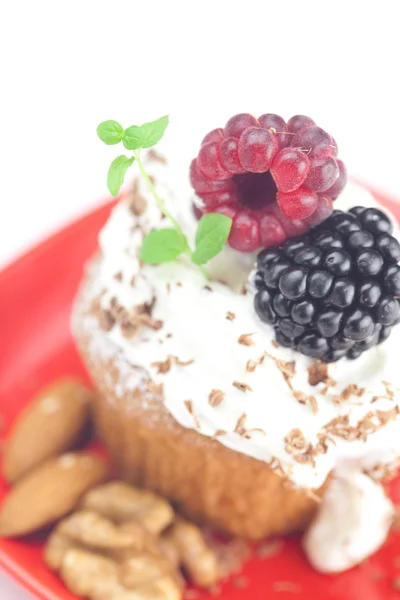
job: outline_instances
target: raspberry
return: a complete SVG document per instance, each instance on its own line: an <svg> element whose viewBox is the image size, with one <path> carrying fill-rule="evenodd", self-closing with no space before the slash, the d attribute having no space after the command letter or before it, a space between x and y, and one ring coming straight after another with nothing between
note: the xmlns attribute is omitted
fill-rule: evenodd
<svg viewBox="0 0 400 600"><path fill-rule="evenodd" d="M385 341L389 336L394 325L400 322L400 250L400 243L391 235L393 227L388 217L378 209L356 207L347 213L336 211L322 224L313 228L305 235L286 240L280 247L264 249L259 253L254 281L256 292L254 300L255 309L260 319L274 327L277 342L311 357L333 362L345 357L353 360L370 348Z"/></svg>
<svg viewBox="0 0 400 600"><path fill-rule="evenodd" d="M333 138L308 117L301 115L294 116L286 123L281 116L270 113L261 115L258 119L246 112L231 117L224 128L217 128L209 132L203 140L197 158L192 161L190 172L191 183L200 201L195 214L217 212L230 216L234 220L228 242L234 248L243 252L249 252L283 243L288 238L303 234L329 217L333 210L332 201L336 199L346 185L347 175L344 164L337 157L337 146Z"/></svg>
<svg viewBox="0 0 400 600"><path fill-rule="evenodd" d="M259 125L263 128L271 131L274 133L277 140L279 149L286 147L290 141L290 135L288 132L287 126L283 118L278 115L274 114L265 114L260 116L258 120Z"/></svg>
<svg viewBox="0 0 400 600"><path fill-rule="evenodd" d="M303 220L311 216L315 211L318 204L318 199L317 194L304 187L300 187L293 192L284 194L280 192L277 193L277 201L282 213L292 220Z"/></svg>
<svg viewBox="0 0 400 600"><path fill-rule="evenodd" d="M277 155L274 161L273 167L271 169L271 174L279 191L285 193L292 192L299 188L307 177L310 169L310 162L308 158L300 149L294 148L283 148Z"/></svg>
<svg viewBox="0 0 400 600"><path fill-rule="evenodd" d="M211 141L202 145L198 158L198 165L201 171L209 178L215 180L222 180L230 178L230 173L225 170L221 162L219 147L219 143L216 141Z"/></svg>
<svg viewBox="0 0 400 600"><path fill-rule="evenodd" d="M287 126L289 132L296 133L302 129L308 127L315 125L315 122L310 118L306 116L302 115L295 115L288 121Z"/></svg>
<svg viewBox="0 0 400 600"><path fill-rule="evenodd" d="M224 128L223 133L224 137L234 137L239 138L245 129L249 127L258 127L259 124L256 118L249 114L245 113L241 113L234 116L230 118Z"/></svg>
<svg viewBox="0 0 400 600"><path fill-rule="evenodd" d="M235 219L234 217L231 232L231 245L236 249L243 252L251 252L256 250L260 245L260 236L258 222L255 218L245 213L241 213Z"/></svg>
<svg viewBox="0 0 400 600"><path fill-rule="evenodd" d="M243 131L239 139L238 146L238 151L240 164L248 171L252 173L264 173L270 169L274 157L278 148L278 144L274 134L268 130L257 127L249 127Z"/></svg>
<svg viewBox="0 0 400 600"><path fill-rule="evenodd" d="M223 140L223 134L221 130L217 128L208 133L203 139L201 143L201 145L203 145L211 141L215 141L217 142L221 141L222 138Z"/></svg>
<svg viewBox="0 0 400 600"><path fill-rule="evenodd" d="M307 188L316 192L324 192L331 188L339 176L339 167L336 160L332 157L328 157L323 159L318 159L311 161L309 171L305 179L304 183Z"/></svg>
<svg viewBox="0 0 400 600"><path fill-rule="evenodd" d="M292 146L302 148L310 158L322 158L327 157L332 153L333 143L331 136L318 126L315 125L300 129L292 139Z"/></svg>

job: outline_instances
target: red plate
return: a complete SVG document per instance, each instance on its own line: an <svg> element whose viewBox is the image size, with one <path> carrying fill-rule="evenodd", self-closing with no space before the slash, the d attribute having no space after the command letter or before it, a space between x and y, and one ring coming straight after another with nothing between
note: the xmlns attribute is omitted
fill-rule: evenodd
<svg viewBox="0 0 400 600"><path fill-rule="evenodd" d="M62 375L73 374L86 377L69 333L69 321L72 301L86 261L95 250L97 233L109 215L110 205L106 205L69 226L5 269L0 275L0 415L4 421L0 436L5 436L10 425L19 411L43 385ZM222 586L218 596L226 600L263 600L276 597L282 600L296 597L300 600L324 599L351 600L391 600L400 597L395 588L397 575L400 583L400 535L392 533L384 548L361 566L339 576L323 576L316 573L307 564L297 539L285 540L281 552L269 557L252 559L245 568L240 579L233 578ZM23 540L19 541L0 539L0 565L24 586L43 600L74 600L74 596L67 591L59 579L47 569L41 558L42 546L40 539ZM390 487L395 502L400 503L400 479ZM400 206L387 199L379 197L400 219ZM8 490L5 482L0 479L0 500ZM216 596L203 592L197 597L204 600Z"/></svg>

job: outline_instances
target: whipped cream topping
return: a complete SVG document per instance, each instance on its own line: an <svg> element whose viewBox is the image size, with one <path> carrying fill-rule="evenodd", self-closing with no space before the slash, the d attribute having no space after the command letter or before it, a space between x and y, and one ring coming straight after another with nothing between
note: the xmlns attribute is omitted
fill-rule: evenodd
<svg viewBox="0 0 400 600"><path fill-rule="evenodd" d="M126 339L117 323L106 335L114 351L156 383L163 383L165 406L178 423L187 428L193 428L203 435L213 437L228 448L266 462L285 472L296 486L318 489L332 469L340 463L351 461L363 468L372 468L380 464L391 464L400 454L400 418L390 420L383 426L369 428L368 435L353 441L329 434L329 440L323 437L327 424L339 417L348 417L348 427L355 427L364 419L379 419L377 411L391 411L400 405L397 347L400 342L400 327L396 328L385 343L366 352L356 361L342 360L329 366L329 375L337 384L328 387L322 382L313 387L308 380L308 369L314 360L288 349L275 346L273 329L259 321L254 311L252 292L244 295L241 291L251 272L256 256L240 254L227 247L210 265L213 281L207 282L199 271L185 259L157 266L141 265L137 255L145 233L155 227L168 226L143 185L139 184L140 193L147 199L147 210L139 218L130 211L127 198L116 207L100 235L101 259L91 293L94 298L101 293L101 305L106 310L114 297L128 311L143 303L154 303L152 317L163 322L159 331L143 326L133 339ZM196 225L191 209L192 198L186 191L173 193L163 181L169 175L165 167L155 164L153 169L159 193L178 216L189 238L193 239ZM364 190L350 183L335 206L344 210L356 205L373 206L376 201ZM311 459L297 456L288 440L292 431L300 430L303 447L319 448L322 440L325 448ZM346 401L337 402L339 395L353 383L366 390L360 395L351 394ZM139 385L133 376L117 386L120 394ZM277 360L295 364L290 367L294 370L289 382ZM98 327L94 319L88 316L86 327ZM163 373L159 366L169 360L170 368ZM103 351L100 342L92 351Z"/></svg>
<svg viewBox="0 0 400 600"><path fill-rule="evenodd" d="M317 570L324 573L337 573L355 566L374 553L385 542L395 514L394 506L386 495L382 487L365 474L349 469L335 474L323 498L318 513L305 535L303 541L303 547L312 566Z"/></svg>

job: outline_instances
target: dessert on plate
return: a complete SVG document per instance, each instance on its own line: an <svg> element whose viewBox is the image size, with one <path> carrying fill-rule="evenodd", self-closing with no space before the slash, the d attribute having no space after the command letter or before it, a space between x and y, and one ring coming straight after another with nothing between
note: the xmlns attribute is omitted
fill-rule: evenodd
<svg viewBox="0 0 400 600"><path fill-rule="evenodd" d="M348 182L335 140L308 117L297 115L286 122L276 114L255 117L241 113L207 135L189 169L193 191L171 185L168 168L153 150L142 152L158 141L168 122L164 120L124 130L114 121L101 124L98 135L109 144L121 142L134 156L118 156L110 169L108 183L116 196L127 168L135 162L142 177L136 180L133 189L121 197L99 237L100 251L89 266L76 301L72 326L77 344L99 393L93 405L98 430L125 480L146 486L168 497L188 516L251 540L308 529L303 543L313 564L322 571L338 571L357 563L383 543L393 516L393 507L377 481L395 471L400 453L399 386L396 347L399 343L400 247L392 221L365 190Z"/></svg>

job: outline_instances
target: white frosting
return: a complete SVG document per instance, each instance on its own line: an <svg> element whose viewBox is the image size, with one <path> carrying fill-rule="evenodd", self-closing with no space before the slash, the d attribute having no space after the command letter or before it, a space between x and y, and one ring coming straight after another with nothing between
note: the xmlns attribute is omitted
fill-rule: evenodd
<svg viewBox="0 0 400 600"><path fill-rule="evenodd" d="M400 403L397 347L400 342L400 327L395 330L387 342L365 353L356 361L343 360L329 366L329 375L339 383L323 396L324 383L315 387L309 386L307 369L312 362L309 358L284 348L274 348L271 342L275 336L272 328L260 322L254 311L252 295L242 295L237 291L250 272L255 256L241 255L227 248L211 265L212 273L224 277L235 289L214 281L208 284L200 272L186 260L157 266L139 265L137 254L143 235L140 229L131 230L138 222L145 231L160 225L160 213L143 185L140 192L148 199L148 210L141 218L133 217L124 201L116 207L100 236L102 258L93 294L106 290L102 298L103 307L108 307L112 296L128 309L156 297L153 317L163 321L163 329L156 331L143 327L133 340L125 340L117 324L107 335L128 362L144 369L154 381L163 383L166 408L182 426L197 429L202 435L213 436L218 429L228 432L217 439L220 443L236 451L267 462L276 456L290 473L293 482L301 487L318 488L337 463L351 459L365 466L393 462L400 454L400 420L391 422L368 437L367 441L349 442L339 438L329 445L328 453L316 457L316 466L300 464L285 450L284 438L293 428L300 428L308 442L316 445L321 428L338 415L349 415L351 424L355 425L371 410L388 410ZM246 364L250 359L258 360L266 351L284 361L296 361L296 373L292 381L294 389L317 398L318 412L314 415L310 406L300 404L294 397L275 362L268 358L252 372L246 372ZM191 214L191 199L185 194L174 197L172 208L182 222L189 237L193 236L195 221ZM350 183L337 206L344 209L358 204L373 205L374 201L368 193ZM332 401L347 385L355 383L367 389L362 399L354 396L339 406ZM176 356L182 361L195 361L189 366L173 365L167 374L159 374L153 363L165 361L169 356ZM173 195L162 182L166 168L160 166L156 175L159 192L169 203ZM386 394L382 381L392 382L396 400L382 398L370 405L372 398ZM219 406L209 406L209 396L212 389L222 390L226 396ZM253 430L246 438L234 432L237 422L245 412L244 429ZM237 343L241 334L252 334L253 346L245 346ZM252 391L243 392L233 386L234 380L248 384ZM186 400L191 400L195 417L188 411ZM232 321L226 318L228 310L236 315ZM122 273L121 281L116 280L115 273ZM138 384L131 377L130 386ZM135 286L130 283L135 275Z"/></svg>
<svg viewBox="0 0 400 600"><path fill-rule="evenodd" d="M303 539L303 547L313 567L317 570L324 573L337 573L355 566L372 554L385 542L395 514L393 505L386 495L381 485L376 483L369 477L352 469L335 474L323 498L321 506L314 520Z"/></svg>

